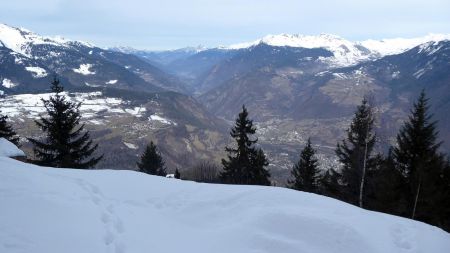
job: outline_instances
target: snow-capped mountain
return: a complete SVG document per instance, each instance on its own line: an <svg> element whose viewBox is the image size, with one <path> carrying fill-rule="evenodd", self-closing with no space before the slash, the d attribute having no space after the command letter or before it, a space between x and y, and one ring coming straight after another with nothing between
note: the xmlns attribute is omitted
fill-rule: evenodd
<svg viewBox="0 0 450 253"><path fill-rule="evenodd" d="M0 48L2 54L0 60L2 67L0 71L1 82L7 79L7 84L0 89L5 93L38 92L43 91L43 83L48 83L51 77L55 72L64 81L69 89L78 89L102 87L147 91L160 91L164 90L183 91L185 87L173 76L167 74L151 64L133 55L100 48L84 42L67 40L62 38L53 38L41 36L22 28L16 28L0 23Z"/></svg>
<svg viewBox="0 0 450 253"><path fill-rule="evenodd" d="M255 46L259 44L264 44L276 47L315 48L323 48L333 52L334 58L329 61L338 66L347 66L355 64L359 62L378 58L389 55L398 54L424 43L432 41L437 42L444 40L450 40L450 34L446 35L442 34L431 34L423 37L407 39L401 38L377 40L369 40L353 42L335 35L327 34L321 34L317 36L294 34L281 34L277 35L269 35L252 42L235 44L227 47L220 48L232 50L248 48Z"/></svg>
<svg viewBox="0 0 450 253"><path fill-rule="evenodd" d="M0 111L9 116L17 132L23 137L38 136L39 132L33 122L44 110L41 98L48 98L53 74L57 74L68 93L68 99L83 104L80 108L84 121L99 145L99 152L104 153L106 157L98 167L118 167L134 169L137 156L150 140L157 142L166 159L168 166L179 167L182 160L184 165L196 163L201 158L215 159L215 155L220 153L224 137L221 123L193 98L179 92L185 90L184 85L176 78L135 55L100 48L87 43L40 36L24 29L1 25L0 36ZM30 147L22 137L24 147L28 152ZM186 157L192 158L186 162Z"/></svg>
<svg viewBox="0 0 450 253"><path fill-rule="evenodd" d="M3 46L8 48L27 57L33 58L33 47L37 45L50 45L55 46L70 47L77 44L92 48L94 46L85 42L67 40L61 37L47 37L38 35L24 28L18 28L9 26L5 24L0 24L0 42Z"/></svg>
<svg viewBox="0 0 450 253"><path fill-rule="evenodd" d="M232 121L244 103L258 124L260 142L268 153L274 164L288 164L298 158L298 150L305 142L307 137L312 137L320 153L329 155L327 160L332 161L337 140L344 138L344 134L355 109L365 94L373 98L380 113L379 131L381 149L393 143L397 131L409 113L412 103L423 88L429 96L434 119L439 121L440 139L444 141L443 146L444 153L450 151L450 121L447 114L450 109L449 99L450 95L450 40L428 41L402 53L390 55L344 67L331 66L319 59L332 56L330 51L320 48L276 47L261 43L241 51L230 58L217 64L201 77L198 84L205 92L199 96L199 100L218 116Z"/></svg>
<svg viewBox="0 0 450 253"><path fill-rule="evenodd" d="M355 43L357 43L372 51L373 53L377 53L381 56L393 55L402 53L415 47L428 42L438 42L448 40L450 40L450 34L430 34L422 37L412 38L396 38L377 40L366 40Z"/></svg>
<svg viewBox="0 0 450 253"><path fill-rule="evenodd" d="M269 35L255 41L207 49L203 47L199 49L192 48L188 50L184 49L153 52L127 50L153 64L167 72L177 76L185 82L192 94L202 94L217 86L221 83L242 72L253 68L248 64L256 66L277 62L284 64L288 61L297 61L297 67L304 66L309 61L310 67L321 71L325 71L337 68L350 66L379 59L386 56L399 54L427 42L438 42L450 39L450 34L433 34L416 38L397 38L378 40L350 41L336 35L322 34L316 36L293 34L282 34L278 35ZM305 49L323 50L324 54L317 58L308 58L298 52ZM251 61L258 58L260 62ZM263 48L269 49L262 53ZM224 68L224 64L229 66Z"/></svg>

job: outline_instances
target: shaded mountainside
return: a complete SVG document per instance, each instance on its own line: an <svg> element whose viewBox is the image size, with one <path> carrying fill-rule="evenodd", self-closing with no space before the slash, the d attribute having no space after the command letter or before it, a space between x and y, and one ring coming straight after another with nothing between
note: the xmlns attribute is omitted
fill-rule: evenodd
<svg viewBox="0 0 450 253"><path fill-rule="evenodd" d="M197 102L193 98L173 92L151 93L142 93L112 89L107 89L102 91L67 93L71 100L82 103L81 110L84 122L94 138L99 144L98 152L106 155L97 167L102 168L117 168L136 169L136 162L147 144L152 140L157 144L163 155L170 171L176 167L182 170L186 169L202 160L219 161L227 140L224 127L225 123L209 113ZM34 137L38 138L40 133L33 121L38 115L44 112L44 108L40 99L49 97L49 92L39 94L24 94L8 96L0 99L2 113L9 115L13 125L21 136ZM31 146L24 141L24 147L28 154L32 155Z"/></svg>
<svg viewBox="0 0 450 253"><path fill-rule="evenodd" d="M186 91L186 86L177 78L161 70L143 59L131 54L98 48L87 43L40 36L29 31L0 24L0 110L13 121L13 125L23 137L38 137L40 133L33 121L39 114L44 113L41 98L48 98L51 81L55 72L73 101L82 102L82 113L83 119L100 145L99 153L105 153L105 158L98 167L121 168L136 169L135 163L147 143L151 140L155 141L166 159L169 170L179 167L184 169L202 160L220 160L226 139L226 124L210 113L192 97L179 93ZM31 148L22 137L27 152L31 154Z"/></svg>
<svg viewBox="0 0 450 253"><path fill-rule="evenodd" d="M446 115L450 107L450 70L449 35L432 35L416 39L399 39L376 41L351 42L337 36L323 34L316 36L291 35L285 34L267 36L254 42L209 49L202 47L156 52L126 48L102 49L86 43L39 36L26 30L0 25L0 95L6 95L12 104L23 94L46 93L53 73L58 73L67 90L78 94L78 99L83 99L91 93L100 92L92 103L86 122L101 143L101 151L108 155L101 166L131 168L146 142L153 139L158 143L170 166L186 167L201 159L220 161L224 147L228 142L228 129L243 104L247 106L258 127L258 137L269 158L272 174L283 184L293 163L298 157L298 152L309 136L319 152L322 168L336 165L334 151L337 141L343 138L353 112L364 95L368 95L377 108L377 121L380 151L392 143L399 127L407 116L412 103L423 88L431 99L432 110L439 121L440 135L444 141L443 152L450 150L450 120ZM9 114L24 134L35 134L31 121L36 115L28 116L29 107L23 107L22 112ZM104 101L110 102L117 98L123 101L117 105L96 106Z"/></svg>
<svg viewBox="0 0 450 253"><path fill-rule="evenodd" d="M219 116L231 121L239 111L242 104L246 105L260 127L259 132L261 143L268 151L274 165L291 164L298 156L298 150L305 142L307 137L311 136L320 153L326 156L321 160L327 166L334 162L334 150L337 140L343 138L351 116L355 108L361 101L364 95L368 95L377 109L377 125L380 144L378 148L382 150L393 143L398 129L406 118L413 102L423 88L431 100L431 110L439 123L440 137L444 141L443 151L448 153L450 149L450 122L447 115L450 107L450 41L430 42L413 48L401 54L386 56L377 60L365 61L349 67L334 67L326 64L322 57L326 57L327 50L317 51L315 56L310 49L298 50L306 55L295 55L292 48L282 47L256 46L249 50L215 66L215 71L210 72L210 78L217 86L199 97L209 110ZM218 86L218 80L224 80Z"/></svg>
<svg viewBox="0 0 450 253"><path fill-rule="evenodd" d="M38 92L42 87L33 85L36 83L42 83L44 78L56 74L66 81L68 86L85 87L103 87L146 91L151 92L167 90L182 91L186 88L176 77L167 74L149 63L133 55L102 49L86 43L61 39L42 37L26 30L0 24L0 60L2 60L2 67L0 71L0 80L9 79L14 85L4 85L0 89L4 92L12 94L23 92ZM24 71L30 72L29 74L21 75Z"/></svg>

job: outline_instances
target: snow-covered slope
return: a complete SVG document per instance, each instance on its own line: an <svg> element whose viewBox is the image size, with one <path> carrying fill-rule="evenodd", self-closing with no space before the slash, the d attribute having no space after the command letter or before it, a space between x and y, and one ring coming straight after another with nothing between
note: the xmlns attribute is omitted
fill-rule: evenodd
<svg viewBox="0 0 450 253"><path fill-rule="evenodd" d="M404 52L415 47L428 42L438 42L446 40L450 40L450 34L431 34L422 37L412 38L398 38L378 40L368 40L356 42L363 46L375 53L377 53L381 56L399 54Z"/></svg>
<svg viewBox="0 0 450 253"><path fill-rule="evenodd" d="M438 42L444 40L450 40L450 34L432 34L422 37L406 39L402 38L358 41L355 42L347 40L335 35L325 34L321 34L316 36L295 34L280 34L278 35L269 35L255 41L251 42L235 44L227 47L220 47L223 49L230 49L232 50L248 48L263 43L272 46L281 47L285 46L290 47L313 48L323 48L331 51L334 55L334 59L330 59L332 63L339 66L348 66L363 61L375 59L385 56L402 53L419 45L428 42Z"/></svg>
<svg viewBox="0 0 450 253"><path fill-rule="evenodd" d="M76 42L70 41L60 37L46 37L38 35L30 31L23 28L17 28L9 26L5 24L0 23L0 41L5 47L9 48L15 52L19 53L26 56L31 57L30 46L41 45L67 46L71 43L80 43L88 47L92 47L90 44L82 42Z"/></svg>
<svg viewBox="0 0 450 253"><path fill-rule="evenodd" d="M132 90L139 90L147 92L153 92L165 90L182 91L184 86L174 77L162 71L151 64L133 55L118 52L100 48L84 42L67 40L63 38L42 36L22 28L13 27L0 23L0 66L0 84L6 79L11 80L4 85L2 91L7 94L15 94L27 92L36 93L45 90L53 73L57 74L65 83L65 87L70 91L76 88L97 87L103 87ZM110 80L118 80L111 84Z"/></svg>
<svg viewBox="0 0 450 253"><path fill-rule="evenodd" d="M379 253L422 252L445 253L450 247L450 235L440 229L422 223L384 214L368 211L325 197L281 188L248 186L210 185L152 176L130 171L57 169L40 167L23 163L0 156L0 252L32 252L37 253L60 252L112 252L116 253L165 252L228 253L271 252L282 253L314 252Z"/></svg>
<svg viewBox="0 0 450 253"><path fill-rule="evenodd" d="M0 157L8 157L25 156L24 152L15 146L14 144L3 138L0 138Z"/></svg>

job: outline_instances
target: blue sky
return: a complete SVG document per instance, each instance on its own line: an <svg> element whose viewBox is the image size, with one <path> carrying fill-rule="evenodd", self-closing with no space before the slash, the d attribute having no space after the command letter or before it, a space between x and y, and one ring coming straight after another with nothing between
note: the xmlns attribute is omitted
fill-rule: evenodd
<svg viewBox="0 0 450 253"><path fill-rule="evenodd" d="M130 46L144 49L170 49L198 45L210 46L225 45L254 40L268 34L291 33L311 34L330 33L352 40L423 36L429 33L450 33L450 0L377 0L373 1L361 0L313 0L309 1L295 0L165 0L158 1L145 0L2 0L0 11L0 22L29 29L43 35L60 35L70 39L83 40L102 46Z"/></svg>

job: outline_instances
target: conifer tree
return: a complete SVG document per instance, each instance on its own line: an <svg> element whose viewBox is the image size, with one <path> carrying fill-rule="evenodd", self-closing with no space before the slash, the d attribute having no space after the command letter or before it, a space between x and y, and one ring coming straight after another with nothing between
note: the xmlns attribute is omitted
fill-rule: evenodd
<svg viewBox="0 0 450 253"><path fill-rule="evenodd" d="M320 171L318 167L318 161L315 156L316 152L314 148L312 147L310 139L308 139L307 144L301 152L299 161L295 164L291 172L293 179L288 182L290 188L302 191L317 193L319 188Z"/></svg>
<svg viewBox="0 0 450 253"><path fill-rule="evenodd" d="M177 167L174 174L174 178L179 179L181 179L181 175Z"/></svg>
<svg viewBox="0 0 450 253"><path fill-rule="evenodd" d="M450 200L450 160L447 160L447 164L443 171L441 179L439 183L439 196L435 202L440 206L436 206L435 208L438 212L437 216L438 220L436 224L437 225L442 228L448 232L450 232Z"/></svg>
<svg viewBox="0 0 450 253"><path fill-rule="evenodd" d="M256 129L253 125L253 121L248 118L248 112L244 105L237 118L235 124L230 133L231 137L236 141L236 148L225 147L228 154L227 159L222 159L223 171L220 175L220 178L223 183L236 184L265 185L270 185L270 173L265 167L269 164L262 150L255 147L257 140L250 137L256 133Z"/></svg>
<svg viewBox="0 0 450 253"><path fill-rule="evenodd" d="M19 146L19 138L16 133L12 127L8 122L8 116L0 114L0 138L4 138L13 143L17 146L18 144Z"/></svg>
<svg viewBox="0 0 450 253"><path fill-rule="evenodd" d="M320 187L319 192L321 194L330 197L342 200L344 200L343 196L342 195L342 187L340 183L341 179L341 174L332 168L327 169L324 174L320 177L319 182Z"/></svg>
<svg viewBox="0 0 450 253"><path fill-rule="evenodd" d="M402 216L406 216L406 203L403 194L405 191L405 180L401 172L395 169L395 165L393 155L393 149L390 147L387 157L383 158L380 157L379 168L373 172L372 181L375 190L373 192L374 197L369 206L370 209L378 211Z"/></svg>
<svg viewBox="0 0 450 253"><path fill-rule="evenodd" d="M424 91L422 91L417 101L414 105L408 120L401 129L397 137L397 145L393 150L393 157L396 169L404 176L407 187L405 194L409 216L413 219L417 219L431 223L434 223L435 216L433 215L442 203L438 202L440 191L439 190L441 179L445 171L446 163L444 156L440 154L438 150L441 144L437 139L436 121L432 121L432 115L428 113L429 108L428 101Z"/></svg>
<svg viewBox="0 0 450 253"><path fill-rule="evenodd" d="M270 174L268 170L266 168L269 164L269 162L262 149L258 148L254 150L256 151L251 153L251 165L252 163L250 178L251 176L251 182L248 184L261 185L271 185L270 178Z"/></svg>
<svg viewBox="0 0 450 253"><path fill-rule="evenodd" d="M85 131L84 124L80 124L81 115L79 109L81 103L75 103L67 100L63 93L63 87L55 76L51 88L54 93L48 100L42 99L48 116L41 116L40 119L35 121L37 125L46 135L44 140L33 139L31 138L27 139L34 145L34 152L37 159L35 163L45 166L71 168L93 168L104 156L92 157L99 144L93 144L88 131Z"/></svg>
<svg viewBox="0 0 450 253"><path fill-rule="evenodd" d="M151 175L164 176L166 176L167 172L166 174L165 164L160 153L155 145L152 140L149 145L147 145L146 149L142 155L141 158L140 162L136 163L140 171Z"/></svg>
<svg viewBox="0 0 450 253"><path fill-rule="evenodd" d="M343 165L341 173L341 177L344 193L344 199L349 202L363 207L363 200L365 196L364 188L367 178L367 172L372 169L376 169L376 159L370 155L372 154L376 139L375 134L373 131L374 121L373 111L367 99L365 97L357 108L349 129L347 131L347 138L337 145L336 154Z"/></svg>

